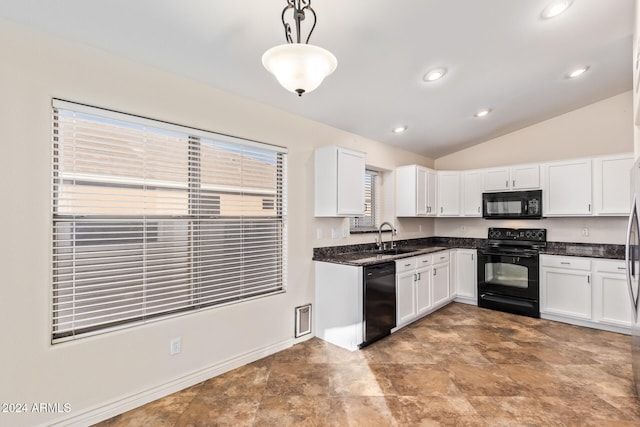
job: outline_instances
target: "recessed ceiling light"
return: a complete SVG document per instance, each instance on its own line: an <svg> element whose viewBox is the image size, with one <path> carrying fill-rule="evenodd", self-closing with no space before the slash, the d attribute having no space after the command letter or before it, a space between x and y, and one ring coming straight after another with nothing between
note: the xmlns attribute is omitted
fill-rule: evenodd
<svg viewBox="0 0 640 427"><path fill-rule="evenodd" d="M407 126L398 126L392 130L392 132L397 134L402 133L407 130Z"/></svg>
<svg viewBox="0 0 640 427"><path fill-rule="evenodd" d="M437 68L427 72L423 77L423 81L428 82L435 81L440 79L446 74L447 70L446 68Z"/></svg>
<svg viewBox="0 0 640 427"><path fill-rule="evenodd" d="M474 115L474 117L481 118L487 116L492 110L489 108L485 108L478 110Z"/></svg>
<svg viewBox="0 0 640 427"><path fill-rule="evenodd" d="M555 1L548 6L548 7L543 10L542 15L543 19L549 19L557 16L561 14L566 11L571 4L573 0L561 0L559 1Z"/></svg>
<svg viewBox="0 0 640 427"><path fill-rule="evenodd" d="M577 68L568 74L567 73L567 77L571 79L574 78L578 77L585 73L589 68L589 66L585 66Z"/></svg>

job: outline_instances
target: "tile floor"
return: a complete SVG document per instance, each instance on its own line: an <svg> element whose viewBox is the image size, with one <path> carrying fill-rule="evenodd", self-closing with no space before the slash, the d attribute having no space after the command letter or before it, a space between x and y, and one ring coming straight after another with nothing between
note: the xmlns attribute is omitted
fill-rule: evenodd
<svg viewBox="0 0 640 427"><path fill-rule="evenodd" d="M628 336L487 310L462 304L454 303L360 351L350 352L315 338L273 355L103 422L100 426L441 426L640 426L640 401L635 397L631 377L630 340Z"/></svg>

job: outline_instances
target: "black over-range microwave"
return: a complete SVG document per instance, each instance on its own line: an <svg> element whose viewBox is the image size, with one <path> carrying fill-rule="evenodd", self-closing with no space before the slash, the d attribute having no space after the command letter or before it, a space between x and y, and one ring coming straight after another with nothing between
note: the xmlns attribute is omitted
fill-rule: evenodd
<svg viewBox="0 0 640 427"><path fill-rule="evenodd" d="M492 219L538 219L542 218L542 190L532 190L530 191L517 191L503 192L483 193L483 202L482 206L483 218Z"/></svg>

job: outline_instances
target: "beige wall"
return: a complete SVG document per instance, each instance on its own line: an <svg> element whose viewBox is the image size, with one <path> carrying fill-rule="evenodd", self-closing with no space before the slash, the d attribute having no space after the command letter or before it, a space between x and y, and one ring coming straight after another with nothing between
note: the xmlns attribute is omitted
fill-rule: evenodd
<svg viewBox="0 0 640 427"><path fill-rule="evenodd" d="M636 159L640 157L640 95L638 91L640 82L640 58L639 54L640 48L639 42L640 30L640 0L636 0L635 3L634 29L633 48L633 88L634 126L634 150Z"/></svg>
<svg viewBox="0 0 640 427"><path fill-rule="evenodd" d="M574 158L613 153L633 152L633 114L632 93L629 91L511 133L461 151L436 159L435 164L436 169L467 169Z"/></svg>
<svg viewBox="0 0 640 427"><path fill-rule="evenodd" d="M0 180L3 184L0 218L4 227L0 256L2 271L0 287L0 310L5 325L0 362L0 402L42 402L71 404L71 413L0 414L0 424L16 426L50 425L58 421L87 424L166 394L291 345L294 341L294 307L314 301L314 277L311 256L313 246L373 240L373 236L316 240L317 230L343 226L347 220L313 218L313 148L331 143L366 151L368 164L389 171L402 164L417 163L431 166L434 161L344 132L186 80L180 79L85 47L33 33L8 22L0 21L0 51L3 55L0 70L1 115L0 138L4 153L0 158ZM289 224L288 291L284 294L205 311L67 343L50 346L51 253L50 220L51 162L51 101L54 97L289 147ZM433 220L418 233L419 226L410 221L405 223L412 236L429 236L433 231ZM182 339L182 353L169 356L169 341L179 335ZM385 195L385 218L391 218L393 193ZM393 189L393 175L384 176L384 187Z"/></svg>

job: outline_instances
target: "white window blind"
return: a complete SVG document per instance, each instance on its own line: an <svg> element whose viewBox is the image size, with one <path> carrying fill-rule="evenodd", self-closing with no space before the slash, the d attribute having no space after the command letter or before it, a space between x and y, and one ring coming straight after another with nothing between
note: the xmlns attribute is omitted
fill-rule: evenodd
<svg viewBox="0 0 640 427"><path fill-rule="evenodd" d="M52 341L57 342L180 313L284 291L286 283L286 149L58 100L53 101L53 264L53 312Z"/></svg>
<svg viewBox="0 0 640 427"><path fill-rule="evenodd" d="M365 170L365 212L364 216L350 218L350 230L355 232L360 231L367 231L376 230L378 226L379 210L379 177L378 172L371 170Z"/></svg>

